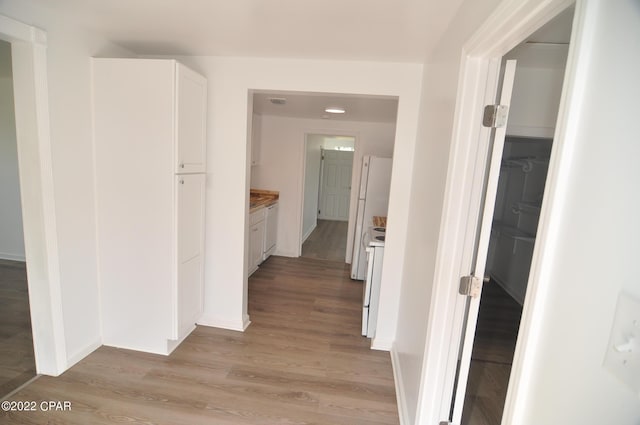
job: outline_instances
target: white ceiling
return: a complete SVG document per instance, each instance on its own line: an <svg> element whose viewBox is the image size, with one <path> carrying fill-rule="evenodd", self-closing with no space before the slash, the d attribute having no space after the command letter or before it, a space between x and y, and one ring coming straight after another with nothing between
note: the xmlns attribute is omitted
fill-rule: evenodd
<svg viewBox="0 0 640 425"><path fill-rule="evenodd" d="M574 7L570 7L558 15L527 38L524 42L517 46L505 55L505 59L516 59L519 66L542 68L564 69L566 64L572 27L572 23L574 14Z"/></svg>
<svg viewBox="0 0 640 425"><path fill-rule="evenodd" d="M32 3L38 7L76 19L87 27L104 34L109 39L139 54L156 55L210 55L388 61L422 63L448 25L462 0L204 0L11 0Z"/></svg>
<svg viewBox="0 0 640 425"><path fill-rule="evenodd" d="M358 96L309 93L277 92L268 93L254 93L254 112L263 115L288 116L286 117L355 121L396 123L398 101L394 98L388 98L368 96ZM324 109L331 106L339 106L347 111L343 114L334 114L326 113ZM282 105L273 104L269 98L281 98L286 99L286 103Z"/></svg>

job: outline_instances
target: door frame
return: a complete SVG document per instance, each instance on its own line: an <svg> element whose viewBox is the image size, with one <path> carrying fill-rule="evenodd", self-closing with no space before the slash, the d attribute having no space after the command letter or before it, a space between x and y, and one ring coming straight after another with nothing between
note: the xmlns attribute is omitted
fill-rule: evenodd
<svg viewBox="0 0 640 425"><path fill-rule="evenodd" d="M431 301L415 423L433 424L448 420L463 319L465 298L458 295L459 278L471 271L475 231L481 212L482 188L476 176L484 171L487 165L486 154L490 132L481 126L481 109L495 98L501 57L529 35L572 4L573 0L527 0L520 2L503 2L466 43L462 50L456 109L439 239L433 290ZM592 16L586 14L582 0L576 0L571 40L544 196L522 318L503 415L503 424L520 424L528 398L528 383L534 375L534 348L539 340L548 291L546 275L550 272L557 242L556 235L564 197L567 192L571 157L576 143L577 111L583 95L593 29L585 30Z"/></svg>
<svg viewBox="0 0 640 425"><path fill-rule="evenodd" d="M57 232L49 115L47 63L47 34L42 30L0 14L0 38L11 43L20 189L28 280L28 288L36 369L37 373L56 376L66 370L68 363L64 329Z"/></svg>
<svg viewBox="0 0 640 425"><path fill-rule="evenodd" d="M346 130L330 129L324 129L313 129L305 130L303 134L304 140L301 162L301 169L302 183L299 188L300 196L299 212L298 247L298 257L302 256L302 250L304 231L304 208L305 190L306 166L307 168L306 157L308 138L310 135L341 136L354 138L354 156L352 168L352 175L351 179L352 189L354 186L356 157L359 151L359 141L360 137L358 132ZM352 214L354 206L354 201L357 206L357 199L353 199L354 194L352 190L349 202L349 215L347 237L351 231L352 233L355 226L355 216ZM349 250L349 242L347 242L347 247L346 258L350 259L351 253ZM321 171L323 165L321 162Z"/></svg>
<svg viewBox="0 0 640 425"><path fill-rule="evenodd" d="M322 198L324 194L324 179L326 174L325 170L326 164L325 156L326 152L330 152L333 150L328 150L323 148L322 151L321 168L320 175L319 190L318 188L319 194L318 209L322 211ZM350 215L351 193L351 186L350 186L348 199L349 209L346 222L348 222ZM353 157L352 159L351 164L352 172L350 176L350 184L353 179ZM336 151L334 152L351 153L354 158L355 156L355 151ZM320 219L320 214L318 214L318 219Z"/></svg>

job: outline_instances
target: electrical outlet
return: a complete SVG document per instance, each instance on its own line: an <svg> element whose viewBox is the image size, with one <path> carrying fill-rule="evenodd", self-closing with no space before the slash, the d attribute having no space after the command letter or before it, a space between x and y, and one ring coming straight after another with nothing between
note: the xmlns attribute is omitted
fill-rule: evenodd
<svg viewBox="0 0 640 425"><path fill-rule="evenodd" d="M640 396L640 302L627 294L621 293L617 303L615 316L605 357L604 366L608 371L622 381Z"/></svg>

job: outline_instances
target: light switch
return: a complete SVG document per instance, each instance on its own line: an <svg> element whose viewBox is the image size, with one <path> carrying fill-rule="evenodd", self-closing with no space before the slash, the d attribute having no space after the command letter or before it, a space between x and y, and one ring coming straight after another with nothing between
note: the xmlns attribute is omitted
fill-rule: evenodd
<svg viewBox="0 0 640 425"><path fill-rule="evenodd" d="M640 301L625 293L621 293L617 303L615 316L605 357L604 366L608 371L622 381L640 396Z"/></svg>

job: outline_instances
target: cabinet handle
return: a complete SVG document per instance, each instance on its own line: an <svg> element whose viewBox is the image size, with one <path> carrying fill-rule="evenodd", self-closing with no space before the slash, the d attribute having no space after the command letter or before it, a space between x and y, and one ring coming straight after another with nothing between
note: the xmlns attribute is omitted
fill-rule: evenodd
<svg viewBox="0 0 640 425"><path fill-rule="evenodd" d="M180 184L184 184L184 180L182 178L180 181Z"/></svg>
<svg viewBox="0 0 640 425"><path fill-rule="evenodd" d="M185 168L185 164L183 163L181 163L180 166L180 168L184 169Z"/></svg>

